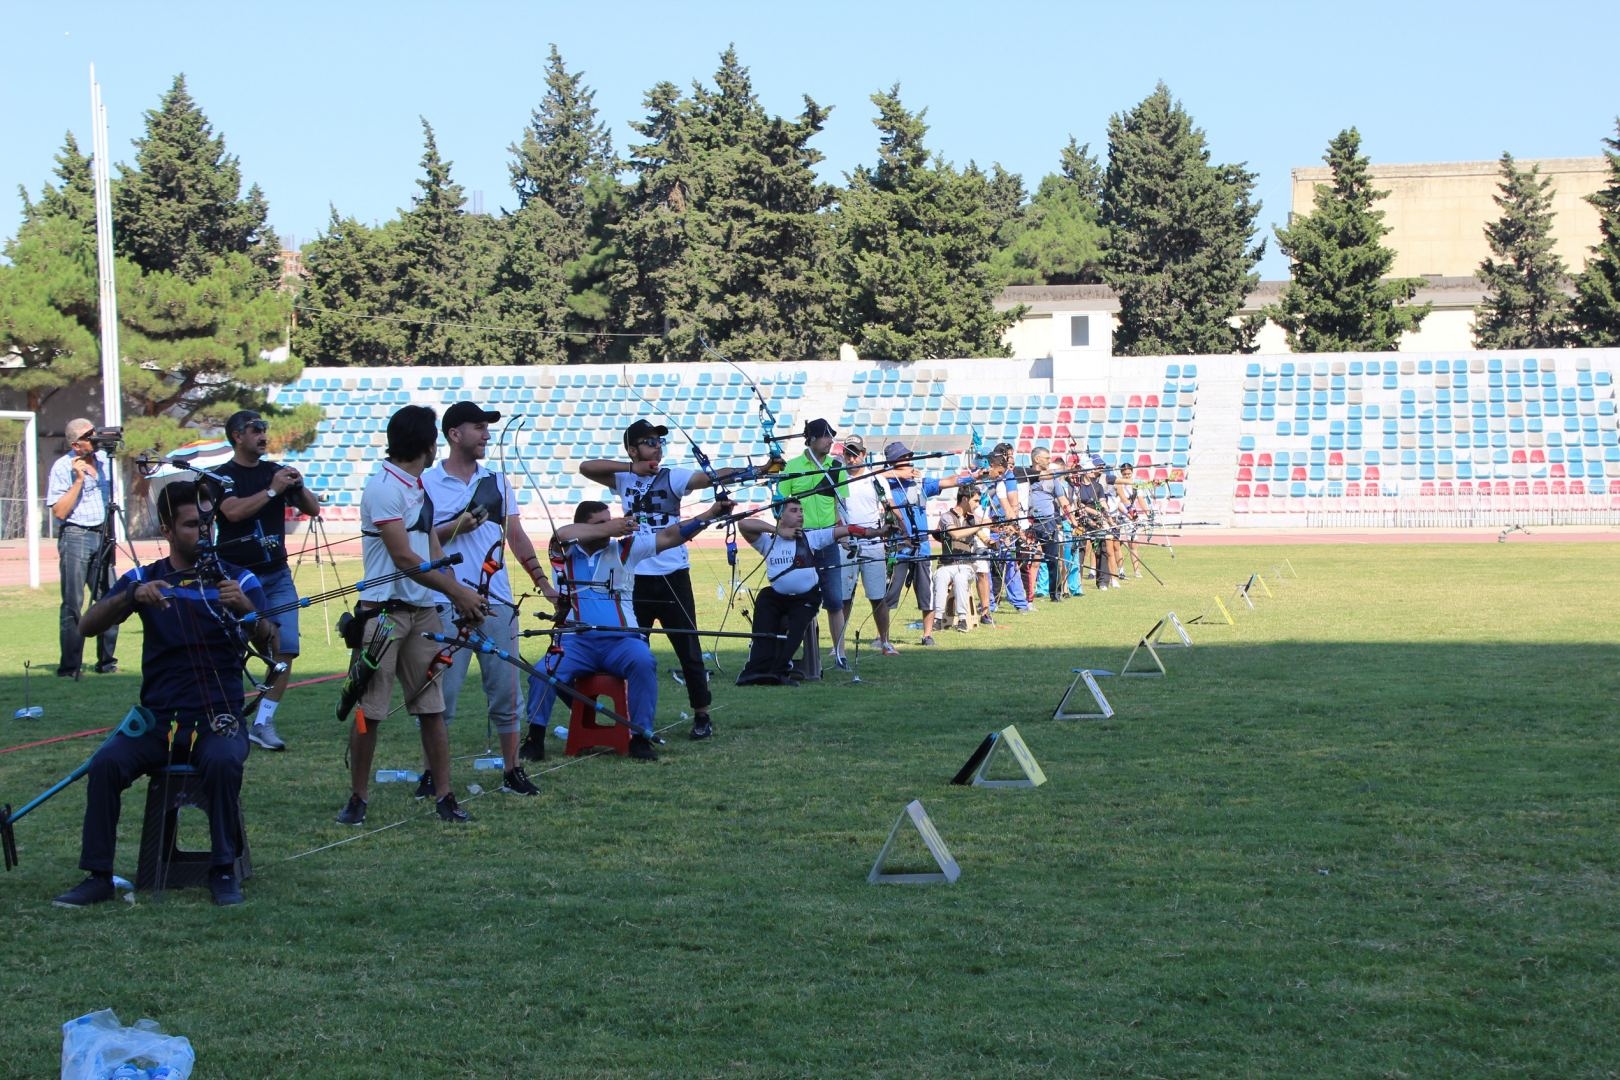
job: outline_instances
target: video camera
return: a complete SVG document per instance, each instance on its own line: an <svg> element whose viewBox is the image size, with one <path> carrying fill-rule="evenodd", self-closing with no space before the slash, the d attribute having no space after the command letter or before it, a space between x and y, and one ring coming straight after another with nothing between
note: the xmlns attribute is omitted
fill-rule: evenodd
<svg viewBox="0 0 1620 1080"><path fill-rule="evenodd" d="M94 428L84 436L91 444L94 450L112 453L118 450L122 446L124 433L123 427L119 426L104 427Z"/></svg>

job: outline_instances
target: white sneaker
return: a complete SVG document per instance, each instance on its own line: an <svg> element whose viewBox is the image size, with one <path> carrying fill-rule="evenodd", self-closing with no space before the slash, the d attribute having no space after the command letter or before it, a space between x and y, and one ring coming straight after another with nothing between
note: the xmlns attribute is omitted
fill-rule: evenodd
<svg viewBox="0 0 1620 1080"><path fill-rule="evenodd" d="M891 643L887 641L881 641L879 644L879 649L882 656L896 656L900 655L899 650Z"/></svg>

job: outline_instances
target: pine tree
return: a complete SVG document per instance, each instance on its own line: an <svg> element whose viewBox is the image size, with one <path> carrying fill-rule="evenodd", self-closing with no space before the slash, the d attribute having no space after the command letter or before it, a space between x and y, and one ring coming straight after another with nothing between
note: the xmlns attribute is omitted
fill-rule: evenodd
<svg viewBox="0 0 1620 1080"><path fill-rule="evenodd" d="M100 371L98 330L99 292L93 240L70 214L33 214L4 252L10 264L0 264L0 355L14 356L18 362L0 368L0 386L26 395L27 409L38 412L60 388L97 380Z"/></svg>
<svg viewBox="0 0 1620 1080"><path fill-rule="evenodd" d="M473 219L466 213L464 189L452 179L453 164L440 156L432 126L423 117L424 151L421 161L422 175L416 182L420 190L399 219L398 245L402 271L392 300L406 330L404 363L424 365L472 365L492 362L486 333L476 326L477 297L484 295L485 280L493 280L497 249L483 219Z"/></svg>
<svg viewBox="0 0 1620 1080"><path fill-rule="evenodd" d="M297 325L292 338L292 352L314 366L386 366L406 355L407 329L397 320L398 310L393 293L402 270L397 238L398 222L374 230L351 217L341 217L334 206L326 230L301 250L304 276L297 302Z"/></svg>
<svg viewBox="0 0 1620 1080"><path fill-rule="evenodd" d="M1569 301L1563 290L1567 272L1563 260L1555 251L1552 233L1551 180L1540 176L1538 166L1520 169L1509 152L1500 159L1500 194L1493 196L1502 216L1484 229L1492 255L1483 261L1477 275L1487 290L1487 297L1475 310L1474 345L1482 349L1534 349L1563 347L1569 340Z"/></svg>
<svg viewBox="0 0 1620 1080"><path fill-rule="evenodd" d="M586 190L593 178L614 171L617 164L607 127L598 121L593 91L583 85L583 74L569 74L554 43L546 64L546 94L534 110L519 142L508 147L515 159L509 165L513 186L523 207L536 199L550 207L573 235L583 237L589 222Z"/></svg>
<svg viewBox="0 0 1620 1080"><path fill-rule="evenodd" d="M837 210L838 268L847 293L844 333L864 357L889 360L1008 355L1000 335L1017 319L1019 312L997 312L992 304L999 287L989 262L995 250L996 215L992 210L990 181L976 170L965 174L932 157L923 142L928 131L923 112L911 113L901 104L898 85L871 98L878 110L879 160L873 167L855 169Z"/></svg>
<svg viewBox="0 0 1620 1080"><path fill-rule="evenodd" d="M794 121L768 115L754 93L748 71L728 47L710 87L698 84L687 99L670 83L660 83L646 94L647 117L633 127L647 141L631 148L630 163L638 178L615 236L622 248L615 281L626 326L649 337L629 347L632 359L704 357L704 343L725 354L742 357L807 359L829 356L837 343L833 332L837 286L825 274L831 237L822 213L833 193L814 178L814 167L822 157L808 143L823 127L828 112L806 97L804 112Z"/></svg>
<svg viewBox="0 0 1620 1080"><path fill-rule="evenodd" d="M276 285L279 275L279 242L267 225L268 205L256 184L242 197L238 158L226 153L224 136L216 136L209 121L187 91L184 76L180 74L155 110L147 110L144 137L135 140L136 156L133 167L120 166L122 176L112 192L117 252L132 259L144 271L174 272L191 281L213 272L212 259L225 254L246 254L261 271L265 285Z"/></svg>
<svg viewBox="0 0 1620 1080"><path fill-rule="evenodd" d="M74 135L69 131L65 136L63 148L56 157L57 164L54 174L60 182L59 186L45 185L38 202L30 201L25 190L19 188L24 204L24 229L38 220L49 218L65 218L80 224L88 235L93 236L95 227L94 183L91 158L81 153Z"/></svg>
<svg viewBox="0 0 1620 1080"><path fill-rule="evenodd" d="M1154 92L1128 113L1114 115L1109 121L1109 161L1104 182L1102 223L1108 231L1104 253L1104 277L1119 296L1121 307L1114 348L1124 355L1172 355L1250 351L1262 320L1257 316L1232 325L1248 291L1259 282L1253 270L1264 252L1264 240L1251 248L1260 204L1251 200L1255 176L1240 165L1211 165L1204 135L1162 82Z"/></svg>
<svg viewBox="0 0 1620 1080"><path fill-rule="evenodd" d="M1604 139L1608 178L1603 188L1587 199L1599 212L1599 243L1592 248L1592 255L1576 281L1576 298L1573 309L1579 343L1589 347L1620 347L1620 119L1616 120L1616 137Z"/></svg>
<svg viewBox="0 0 1620 1080"><path fill-rule="evenodd" d="M1079 146L1072 138L1061 154L1060 172L1045 176L1019 219L998 232L998 251L991 262L999 279L1008 284L1088 284L1101 282L1101 246L1104 233L1100 223L1101 171L1087 146Z"/></svg>
<svg viewBox="0 0 1620 1080"><path fill-rule="evenodd" d="M1332 183L1315 186L1313 212L1275 230L1280 248L1291 261L1292 280L1283 290L1279 302L1264 313L1285 330L1291 348L1297 352L1396 351L1403 333L1416 329L1431 307L1408 304L1423 282L1420 278L1386 279L1396 254L1380 242L1389 231L1374 203L1389 193L1372 188L1368 158L1360 153L1360 133L1353 127L1337 134L1324 157L1332 173Z"/></svg>

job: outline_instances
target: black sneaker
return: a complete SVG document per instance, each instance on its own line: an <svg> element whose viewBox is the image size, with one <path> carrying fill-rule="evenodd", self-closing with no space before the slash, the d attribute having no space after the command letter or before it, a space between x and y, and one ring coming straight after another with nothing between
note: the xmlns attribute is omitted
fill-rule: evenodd
<svg viewBox="0 0 1620 1080"><path fill-rule="evenodd" d="M966 618L959 618L955 625L955 630L960 633L965 633L969 632L969 627Z"/></svg>
<svg viewBox="0 0 1620 1080"><path fill-rule="evenodd" d="M505 793L529 796L539 796L539 790L527 776L522 766L517 766L512 769L505 771L503 775L503 783L500 790Z"/></svg>
<svg viewBox="0 0 1620 1080"><path fill-rule="evenodd" d="M357 795L351 795L349 801L336 818L337 823L341 824L358 826L365 822L368 802Z"/></svg>
<svg viewBox="0 0 1620 1080"><path fill-rule="evenodd" d="M430 768L424 769L420 775L419 782L414 794L415 800L422 800L434 794L435 786Z"/></svg>
<svg viewBox="0 0 1620 1080"><path fill-rule="evenodd" d="M52 902L54 906L65 908L82 908L111 900L115 897L116 891L110 877L103 877L92 874L77 886L54 898Z"/></svg>
<svg viewBox="0 0 1620 1080"><path fill-rule="evenodd" d="M453 793L436 800L436 813L441 820L448 822L464 823L470 820L468 813L460 808Z"/></svg>
<svg viewBox="0 0 1620 1080"><path fill-rule="evenodd" d="M116 674L119 670L116 662L109 662L109 663L97 665L93 670L98 674Z"/></svg>
<svg viewBox="0 0 1620 1080"><path fill-rule="evenodd" d="M216 906L230 906L243 903L244 898L238 881L231 867L219 867L210 870L208 883Z"/></svg>
<svg viewBox="0 0 1620 1080"><path fill-rule="evenodd" d="M694 719L689 738L693 740L707 739L713 735L712 721L707 713L698 713Z"/></svg>
<svg viewBox="0 0 1620 1080"><path fill-rule="evenodd" d="M995 626L996 624L994 618L989 614L985 614L980 617L979 622L980 626Z"/></svg>
<svg viewBox="0 0 1620 1080"><path fill-rule="evenodd" d="M543 726L530 724L527 734L519 749L519 756L521 760L535 762L546 760L546 751L545 742L546 730Z"/></svg>
<svg viewBox="0 0 1620 1080"><path fill-rule="evenodd" d="M629 756L638 760L649 761L656 761L658 756L650 737L635 732L630 739L629 748Z"/></svg>

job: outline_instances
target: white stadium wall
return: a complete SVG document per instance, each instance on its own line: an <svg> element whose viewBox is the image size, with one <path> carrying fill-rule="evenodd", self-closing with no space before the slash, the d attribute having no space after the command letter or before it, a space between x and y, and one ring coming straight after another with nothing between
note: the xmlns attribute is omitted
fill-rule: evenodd
<svg viewBox="0 0 1620 1080"><path fill-rule="evenodd" d="M1235 528L1501 526L1505 524L1620 524L1620 443L1614 390L1620 350L1590 350L1125 358L1093 350L1056 350L1054 360L968 359L901 364L854 362L743 365L779 418L778 434L792 434L811 418L827 417L841 433L858 432L874 450L895 439L921 449L965 449L975 429L986 447L1007 440L1023 455L1034 445L1138 463L1138 478L1157 481L1161 512ZM720 466L763 459L758 405L743 375L721 363L614 367L312 369L276 394L277 404L320 403L327 415L312 446L284 456L304 469L336 528L357 521L359 491L385 446L385 420L401 404L444 407L464 397L523 420L491 443L490 460L515 478L526 523L542 532L570 518L578 502L604 494L577 474L581 459L621 456L620 432L641 415L666 423L640 397L658 402ZM667 460L691 467L691 447L673 424ZM738 492L743 501L764 501L768 492L758 486Z"/></svg>

